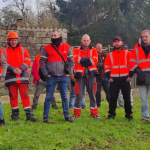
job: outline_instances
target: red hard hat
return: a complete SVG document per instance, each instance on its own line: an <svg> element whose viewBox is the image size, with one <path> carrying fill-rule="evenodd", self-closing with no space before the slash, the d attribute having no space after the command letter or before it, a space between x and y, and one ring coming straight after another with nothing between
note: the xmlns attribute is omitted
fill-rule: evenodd
<svg viewBox="0 0 150 150"><path fill-rule="evenodd" d="M19 37L17 33L15 32L9 32L7 35L7 40L10 39L15 38L13 39L18 39Z"/></svg>

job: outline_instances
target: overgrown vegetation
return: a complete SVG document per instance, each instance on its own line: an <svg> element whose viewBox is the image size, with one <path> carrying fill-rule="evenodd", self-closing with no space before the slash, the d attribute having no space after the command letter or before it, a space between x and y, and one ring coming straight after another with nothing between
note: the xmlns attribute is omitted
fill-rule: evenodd
<svg viewBox="0 0 150 150"><path fill-rule="evenodd" d="M68 43L73 46L80 45L80 40L82 35L86 33L90 35L92 40L92 44L94 47L96 43L101 42L105 46L112 44L112 40L117 34L123 38L124 43L128 44L129 48L133 48L135 43L137 43L140 36L141 31L145 29L149 29L150 19L150 0L35 0L34 6L31 5L29 0L3 0L6 5L1 11L0 14L1 20L1 24L6 25L10 25L16 22L16 19L21 17L25 26L49 28L59 28L64 27L69 30L68 39Z"/></svg>

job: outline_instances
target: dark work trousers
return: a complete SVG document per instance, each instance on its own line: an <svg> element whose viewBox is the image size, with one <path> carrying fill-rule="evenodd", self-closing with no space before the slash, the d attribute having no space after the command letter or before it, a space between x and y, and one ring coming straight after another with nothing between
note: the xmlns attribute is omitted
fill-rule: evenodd
<svg viewBox="0 0 150 150"><path fill-rule="evenodd" d="M97 107L100 107L101 105L101 87L103 87L103 89L106 95L106 98L109 104L110 98L109 88L110 84L107 78L104 79L99 79L95 80L97 81L97 88L96 97Z"/></svg>
<svg viewBox="0 0 150 150"><path fill-rule="evenodd" d="M97 77L93 76L90 78L83 77L79 78L76 78L75 88L75 92L76 96L74 108L74 115L72 116L78 116L79 118L81 111L81 101L84 93L85 87L85 86L87 87L87 91L89 95L90 99L90 104L91 116L93 116L93 117L98 115L98 113L96 101L95 96L97 87L96 89L97 82L96 84L96 78Z"/></svg>
<svg viewBox="0 0 150 150"><path fill-rule="evenodd" d="M36 86L36 90L34 95L32 108L35 109L36 109L38 104L38 100L40 95L44 89L45 87L46 89L46 82L42 80L41 80L37 82ZM51 101L52 107L55 107L56 106L56 102L54 96Z"/></svg>
<svg viewBox="0 0 150 150"><path fill-rule="evenodd" d="M115 110L116 110L117 105L117 101L119 93L119 91L120 89L123 95L124 103L125 113L126 113L125 117L128 117L131 113L132 115L132 110L130 97L130 93L131 89L130 82L122 81L123 82L112 81L114 82L110 82L110 98L109 109L108 113L111 115L116 116Z"/></svg>

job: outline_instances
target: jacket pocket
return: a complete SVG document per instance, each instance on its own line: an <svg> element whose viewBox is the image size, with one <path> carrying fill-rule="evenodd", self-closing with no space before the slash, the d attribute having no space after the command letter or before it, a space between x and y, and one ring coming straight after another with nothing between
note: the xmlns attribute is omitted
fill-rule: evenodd
<svg viewBox="0 0 150 150"><path fill-rule="evenodd" d="M96 94L97 88L97 82L95 82L94 85L94 94Z"/></svg>
<svg viewBox="0 0 150 150"><path fill-rule="evenodd" d="M79 82L75 82L75 86L74 91L75 94L79 94Z"/></svg>

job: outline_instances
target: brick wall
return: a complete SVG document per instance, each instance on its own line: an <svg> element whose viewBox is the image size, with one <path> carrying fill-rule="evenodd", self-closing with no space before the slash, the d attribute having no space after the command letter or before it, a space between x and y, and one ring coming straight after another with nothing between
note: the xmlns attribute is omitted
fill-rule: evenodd
<svg viewBox="0 0 150 150"><path fill-rule="evenodd" d="M19 43L24 47L28 49L32 62L35 58L36 55L40 53L40 48L43 44L44 45L51 43L51 39L50 37L51 31L54 29L50 28L51 29L45 28L47 29L40 28L36 28L16 27L12 27L0 26L0 48L6 48L7 43L6 38L7 35L10 31L14 31L18 33L19 37ZM30 93L34 93L35 89L35 85L32 82L33 79L31 74L31 70L32 64L31 65L29 69L28 69L30 77L29 92ZM0 94L2 95L6 95L8 94L8 90L7 89L4 85L4 81L0 82ZM67 30L63 28L64 29L59 29L59 30L62 35L62 37L64 42L67 42Z"/></svg>

